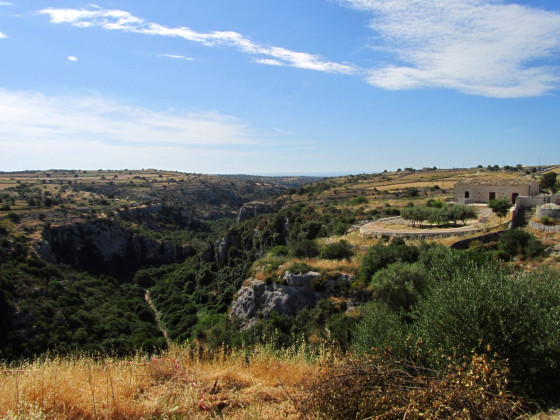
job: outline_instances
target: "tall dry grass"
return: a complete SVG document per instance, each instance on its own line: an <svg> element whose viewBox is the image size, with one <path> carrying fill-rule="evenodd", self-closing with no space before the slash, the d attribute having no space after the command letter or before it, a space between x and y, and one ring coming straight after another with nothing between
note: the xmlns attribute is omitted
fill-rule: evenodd
<svg viewBox="0 0 560 420"><path fill-rule="evenodd" d="M313 349L301 342L279 351L265 344L229 352L225 348L212 354L199 345L188 348L174 347L157 358L139 355L123 359L77 355L66 357L47 357L37 361L10 366L0 365L0 419L199 419L220 418L235 419L396 418L500 418L549 419L556 418L557 412L543 413L533 416L526 414L523 401L507 392L507 368L498 361L475 355L469 360L452 364L449 370L435 371L394 359L390 354L375 354L368 358L350 358L338 353L335 347L325 343Z"/></svg>
<svg viewBox="0 0 560 420"><path fill-rule="evenodd" d="M152 357L139 355L123 359L80 355L65 357L52 356L33 362L1 366L0 381L0 419L129 419L152 418L182 418L197 419L219 417L231 419L298 418L297 400L301 400L329 351L317 352L312 359L304 344L280 351L274 351L265 344L251 349L241 349L231 353L223 350L211 355L203 347L183 348L175 347L160 356Z"/></svg>

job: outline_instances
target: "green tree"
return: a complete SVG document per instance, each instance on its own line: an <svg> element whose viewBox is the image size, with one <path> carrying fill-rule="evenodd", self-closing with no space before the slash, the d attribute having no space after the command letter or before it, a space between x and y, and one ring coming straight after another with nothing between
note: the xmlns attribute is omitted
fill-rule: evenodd
<svg viewBox="0 0 560 420"><path fill-rule="evenodd" d="M544 174L541 179L540 186L541 191L546 191L552 193L550 194L554 194L560 189L560 185L557 180L557 173L555 172L551 172Z"/></svg>
<svg viewBox="0 0 560 420"><path fill-rule="evenodd" d="M499 218L500 220L500 225L501 223L501 219L507 215L511 206L510 202L506 199L494 199L489 201L489 206L492 210L492 212L496 214Z"/></svg>

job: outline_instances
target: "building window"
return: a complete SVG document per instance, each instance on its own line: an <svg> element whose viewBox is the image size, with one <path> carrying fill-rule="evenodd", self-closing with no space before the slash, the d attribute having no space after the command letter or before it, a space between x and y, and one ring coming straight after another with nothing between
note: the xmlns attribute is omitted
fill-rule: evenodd
<svg viewBox="0 0 560 420"><path fill-rule="evenodd" d="M490 192L489 195L489 200L495 200L496 198L496 193L494 192Z"/></svg>
<svg viewBox="0 0 560 420"><path fill-rule="evenodd" d="M466 199L470 198L470 193L469 191L465 191L464 194L464 198L468 198Z"/></svg>

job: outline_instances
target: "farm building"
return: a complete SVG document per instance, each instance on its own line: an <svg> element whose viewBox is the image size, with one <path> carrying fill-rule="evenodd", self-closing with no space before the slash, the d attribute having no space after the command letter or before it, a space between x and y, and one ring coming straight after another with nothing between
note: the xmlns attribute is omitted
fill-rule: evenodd
<svg viewBox="0 0 560 420"><path fill-rule="evenodd" d="M487 203L491 200L496 199L507 199L513 204L519 196L526 197L533 197L538 195L539 191L539 184L536 180L529 178L520 179L482 177L484 178L467 178L459 180L455 185L454 194L454 201L465 204L472 203Z"/></svg>

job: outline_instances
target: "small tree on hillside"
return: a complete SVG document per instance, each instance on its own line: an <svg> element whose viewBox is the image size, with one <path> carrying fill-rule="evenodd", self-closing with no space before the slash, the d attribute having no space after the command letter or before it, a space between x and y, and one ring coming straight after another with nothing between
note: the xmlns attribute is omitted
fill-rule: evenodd
<svg viewBox="0 0 560 420"><path fill-rule="evenodd" d="M496 214L499 218L501 225L501 219L507 215L511 206L510 202L506 199L493 199L495 200L490 200L489 205L489 206L492 210L492 212Z"/></svg>
<svg viewBox="0 0 560 420"><path fill-rule="evenodd" d="M560 185L557 181L557 173L555 172L551 172L544 174L541 179L540 188L543 191L547 191L551 193L552 194L554 194L560 189Z"/></svg>

